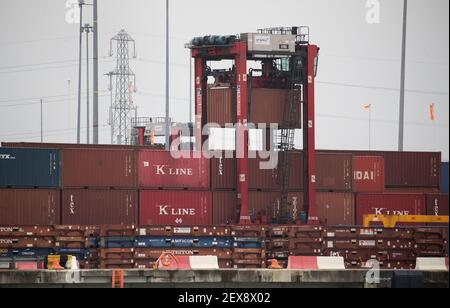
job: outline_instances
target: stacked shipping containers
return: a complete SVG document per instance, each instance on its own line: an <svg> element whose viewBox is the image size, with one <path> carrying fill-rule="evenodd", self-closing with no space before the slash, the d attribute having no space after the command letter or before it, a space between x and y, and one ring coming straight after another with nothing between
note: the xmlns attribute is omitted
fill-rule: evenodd
<svg viewBox="0 0 450 308"><path fill-rule="evenodd" d="M138 220L137 176L136 169L136 151L132 149L111 149L61 148L62 182L62 223L69 225L87 225L94 224L98 225L115 224L137 224Z"/></svg>
<svg viewBox="0 0 450 308"><path fill-rule="evenodd" d="M0 205L4 214L0 224L18 224L22 221L37 224L120 224L189 225L228 224L237 222L238 215L236 185L235 159L221 159L191 158L192 152L182 152L182 159L173 158L168 152L148 148L93 146L47 145L55 150L33 148L44 144L18 144L19 148L0 148ZM440 153L402 153L381 152L317 151L317 202L321 221L329 225L349 225L360 224L364 214L406 213L415 214L448 215L448 195L439 192L440 170ZM274 168L264 169L261 164L268 161L257 158L250 160L250 213L256 223L267 223L279 208L281 197L280 186L282 175L277 163ZM289 212L292 218L298 219L303 209L303 151L289 152ZM41 214L34 214L25 208L31 208Z"/></svg>
<svg viewBox="0 0 450 308"><path fill-rule="evenodd" d="M58 150L35 149L22 149L0 148L0 224L3 225L47 225L60 223L60 195L59 191L60 181L60 154Z"/></svg>

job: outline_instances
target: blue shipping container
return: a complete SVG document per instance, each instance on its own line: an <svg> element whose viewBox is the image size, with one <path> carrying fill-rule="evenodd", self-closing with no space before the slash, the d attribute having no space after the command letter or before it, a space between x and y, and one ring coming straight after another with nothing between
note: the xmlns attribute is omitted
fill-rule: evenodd
<svg viewBox="0 0 450 308"><path fill-rule="evenodd" d="M0 148L0 187L25 188L56 188L60 186L60 154L58 150L42 149L26 149Z"/></svg>
<svg viewBox="0 0 450 308"><path fill-rule="evenodd" d="M449 163L447 162L441 164L441 180L440 184L441 188L441 192L447 194L449 193Z"/></svg>

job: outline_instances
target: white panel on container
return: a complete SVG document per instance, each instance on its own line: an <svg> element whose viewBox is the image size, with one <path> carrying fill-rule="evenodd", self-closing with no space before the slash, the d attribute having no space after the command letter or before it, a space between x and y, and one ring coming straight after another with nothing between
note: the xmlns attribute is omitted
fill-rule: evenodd
<svg viewBox="0 0 450 308"><path fill-rule="evenodd" d="M217 151L218 150L231 151L235 151L235 143L236 138L235 133L235 128L213 128L210 130L209 141L209 149Z"/></svg>

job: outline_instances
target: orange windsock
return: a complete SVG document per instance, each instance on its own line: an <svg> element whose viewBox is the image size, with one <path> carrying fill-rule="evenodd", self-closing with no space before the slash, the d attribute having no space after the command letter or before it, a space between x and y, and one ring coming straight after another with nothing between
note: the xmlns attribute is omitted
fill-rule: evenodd
<svg viewBox="0 0 450 308"><path fill-rule="evenodd" d="M435 121L436 120L435 111L435 104L433 103L431 104L430 105L429 111L430 119L431 121Z"/></svg>

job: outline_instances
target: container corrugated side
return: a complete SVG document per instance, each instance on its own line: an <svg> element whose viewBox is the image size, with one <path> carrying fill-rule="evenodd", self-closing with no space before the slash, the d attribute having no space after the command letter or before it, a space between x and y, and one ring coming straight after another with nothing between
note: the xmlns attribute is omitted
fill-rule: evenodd
<svg viewBox="0 0 450 308"><path fill-rule="evenodd" d="M282 127L284 120L284 111L286 103L286 96L289 92L281 89L255 88L251 92L251 100L249 103L249 112L250 116L248 120L256 125L262 123L268 125L272 123ZM229 123L235 123L236 112L235 101L234 97L236 93L229 87L218 87L208 89L207 99L208 103L208 122L218 124L222 126ZM298 105L294 115L295 125L291 128L301 128L301 109Z"/></svg>
<svg viewBox="0 0 450 308"><path fill-rule="evenodd" d="M63 188L120 188L133 189L137 187L136 151L132 150L110 150L88 149L62 149L62 184Z"/></svg>
<svg viewBox="0 0 450 308"><path fill-rule="evenodd" d="M31 149L9 148L0 148L0 187L25 188L58 188L60 185L60 153L58 150L44 149Z"/></svg>
<svg viewBox="0 0 450 308"><path fill-rule="evenodd" d="M214 123L223 126L230 123L235 123L235 108L232 103L233 99L232 100L233 91L228 87L217 87L215 88L209 88L207 92L208 109L207 110L207 119L208 123Z"/></svg>
<svg viewBox="0 0 450 308"><path fill-rule="evenodd" d="M62 194L62 224L67 225L136 225L138 222L137 218L138 210L138 196L136 190L102 190L80 189L65 189Z"/></svg>
<svg viewBox="0 0 450 308"><path fill-rule="evenodd" d="M0 225L7 226L47 226L60 224L60 190L44 189L0 189Z"/></svg>
<svg viewBox="0 0 450 308"><path fill-rule="evenodd" d="M212 224L212 193L199 191L158 191L140 190L140 204L139 217L140 225L161 226L207 226Z"/></svg>
<svg viewBox="0 0 450 308"><path fill-rule="evenodd" d="M226 225L230 224L237 223L237 216L238 212L237 205L238 201L236 192L231 192L221 191L219 192L213 192L212 196L213 200L213 207L212 211L213 215L213 225L217 226L218 225Z"/></svg>
<svg viewBox="0 0 450 308"><path fill-rule="evenodd" d="M317 195L317 201L318 213L320 221L326 225L331 226L336 226L340 225L351 226L355 225L355 201L354 194L350 193L328 193L319 192Z"/></svg>
<svg viewBox="0 0 450 308"><path fill-rule="evenodd" d="M316 185L318 190L325 191L352 191L353 180L352 159L352 154L324 154L320 153L316 155Z"/></svg>
<svg viewBox="0 0 450 308"><path fill-rule="evenodd" d="M147 151L143 150L139 152L138 166L139 182L139 187L144 189L153 188L175 189L179 188L188 189L208 190L210 186L210 163L208 159L204 158L194 158L192 152L179 152L180 158L174 158L171 152L163 151Z"/></svg>

